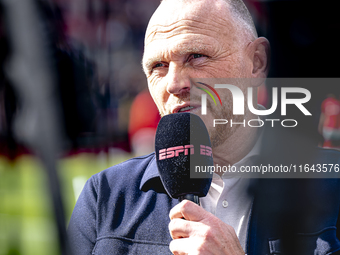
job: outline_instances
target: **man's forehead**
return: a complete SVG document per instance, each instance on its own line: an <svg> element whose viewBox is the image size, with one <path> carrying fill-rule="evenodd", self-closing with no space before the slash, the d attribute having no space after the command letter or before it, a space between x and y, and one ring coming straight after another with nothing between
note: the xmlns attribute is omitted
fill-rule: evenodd
<svg viewBox="0 0 340 255"><path fill-rule="evenodd" d="M143 58L143 67L147 68L155 62L161 61L165 54L170 53L166 51L171 49L171 52L180 55L184 55L187 53L195 53L199 52L202 54L208 53L208 49L210 54L217 49L214 49L213 44L216 48L216 43L228 44L236 39L235 27L234 20L231 16L226 3L224 0L165 0L156 11L149 22L145 37L145 46Z"/></svg>
<svg viewBox="0 0 340 255"><path fill-rule="evenodd" d="M143 65L147 68L155 62L163 61L165 57L166 58L171 56L167 54L173 54L171 53L177 54L180 56L186 55L192 53L202 52L203 53L208 51L213 52L213 47L210 41L205 43L204 44L200 38L200 35L191 35L190 38L187 34L183 34L181 37L180 43L176 43L176 41L172 44L165 41L167 40L158 39L162 42L152 43L150 47L145 48L143 59ZM185 37L189 37L186 41ZM172 49L169 51L167 50Z"/></svg>

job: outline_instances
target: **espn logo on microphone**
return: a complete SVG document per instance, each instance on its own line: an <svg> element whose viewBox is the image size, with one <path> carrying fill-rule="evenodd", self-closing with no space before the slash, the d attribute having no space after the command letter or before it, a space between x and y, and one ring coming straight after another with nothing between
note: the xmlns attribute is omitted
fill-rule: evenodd
<svg viewBox="0 0 340 255"><path fill-rule="evenodd" d="M195 151L194 145L185 145L183 146L179 146L171 147L159 150L159 160L162 160L180 156L180 153L185 155L189 155L189 151L190 151L190 155L192 155L196 152ZM203 155L212 157L212 150L210 146L200 145L200 155Z"/></svg>

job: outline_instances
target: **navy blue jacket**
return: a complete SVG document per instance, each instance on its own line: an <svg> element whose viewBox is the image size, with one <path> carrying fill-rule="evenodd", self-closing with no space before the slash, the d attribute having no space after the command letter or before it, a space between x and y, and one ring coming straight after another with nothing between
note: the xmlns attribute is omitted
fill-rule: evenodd
<svg viewBox="0 0 340 255"><path fill-rule="evenodd" d="M171 239L168 229L170 209L176 205L178 201L170 198L165 191L159 177L154 153L143 157L134 158L103 171L91 177L86 184L77 202L69 224L68 230L71 244L75 255L101 254L171 254L168 247ZM255 196L249 223L247 250L247 255L282 254L332 254L340 249L340 243L336 236L336 227L340 204L340 187L338 179L256 179L249 189ZM326 162L340 162L339 154L335 151L327 152L320 150L319 158Z"/></svg>

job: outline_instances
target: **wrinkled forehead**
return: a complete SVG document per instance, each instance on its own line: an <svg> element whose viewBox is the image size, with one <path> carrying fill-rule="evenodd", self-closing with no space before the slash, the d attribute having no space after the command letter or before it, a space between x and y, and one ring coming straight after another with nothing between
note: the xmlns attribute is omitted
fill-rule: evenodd
<svg viewBox="0 0 340 255"><path fill-rule="evenodd" d="M209 24L221 24L225 25L230 22L231 18L226 2L222 0L164 0L155 12L149 22L145 37L145 44L147 44L161 34L168 33L175 27L180 25L184 22L188 25L195 27L203 26Z"/></svg>

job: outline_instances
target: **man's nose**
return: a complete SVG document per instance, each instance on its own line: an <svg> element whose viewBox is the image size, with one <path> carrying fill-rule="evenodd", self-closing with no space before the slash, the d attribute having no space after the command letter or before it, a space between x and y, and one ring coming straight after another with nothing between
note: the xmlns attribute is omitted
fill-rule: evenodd
<svg viewBox="0 0 340 255"><path fill-rule="evenodd" d="M167 75L167 92L170 94L180 94L185 93L190 91L191 85L191 84L189 76L186 71L179 67L178 65L170 63Z"/></svg>

